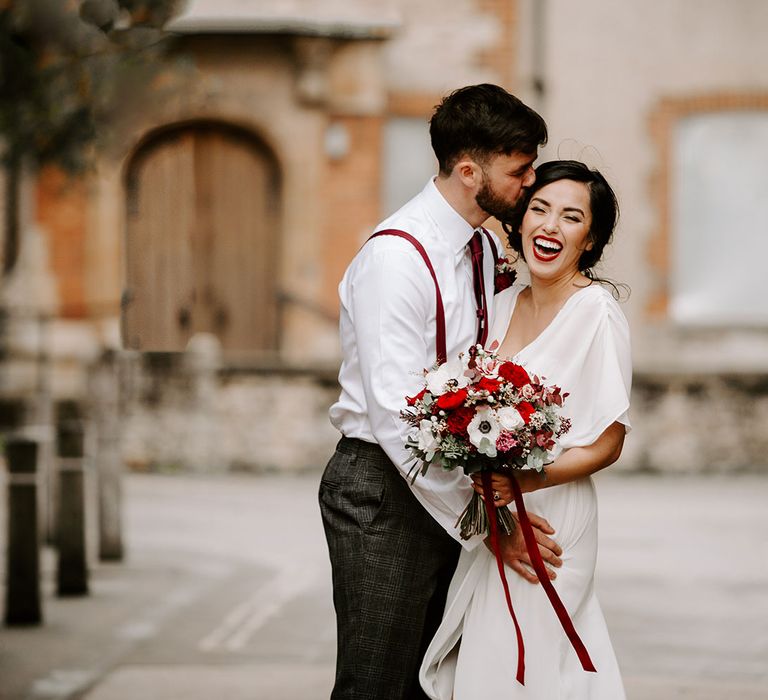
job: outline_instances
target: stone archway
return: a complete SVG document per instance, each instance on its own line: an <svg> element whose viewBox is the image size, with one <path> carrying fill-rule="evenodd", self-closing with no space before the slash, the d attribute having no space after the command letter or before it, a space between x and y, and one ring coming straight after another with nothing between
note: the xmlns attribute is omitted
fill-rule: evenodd
<svg viewBox="0 0 768 700"><path fill-rule="evenodd" d="M278 165L269 148L250 131L224 123L208 121L180 124L154 131L140 144L129 161L126 173L126 283L123 305L122 324L124 346L133 350L182 351L194 332L216 333L226 354L240 356L277 350L278 341L277 279L281 189Z"/></svg>

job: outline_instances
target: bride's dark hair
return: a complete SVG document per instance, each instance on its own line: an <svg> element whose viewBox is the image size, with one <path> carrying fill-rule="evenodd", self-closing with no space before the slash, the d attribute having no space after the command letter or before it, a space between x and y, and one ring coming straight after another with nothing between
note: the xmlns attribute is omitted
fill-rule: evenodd
<svg viewBox="0 0 768 700"><path fill-rule="evenodd" d="M582 162L571 160L557 160L541 164L535 169L536 179L534 183L526 192L511 219L502 223L510 246L524 260L524 255L520 230L523 218L532 197L545 186L553 182L565 179L583 183L587 186L590 196L591 224L588 237L593 246L581 254L578 263L578 270L594 282L605 283L612 287L614 294L618 299L621 295L620 289L628 293L629 287L625 284L598 277L594 272L593 268L601 259L605 246L611 242L619 216L619 208L615 194L603 175L599 171L591 169Z"/></svg>

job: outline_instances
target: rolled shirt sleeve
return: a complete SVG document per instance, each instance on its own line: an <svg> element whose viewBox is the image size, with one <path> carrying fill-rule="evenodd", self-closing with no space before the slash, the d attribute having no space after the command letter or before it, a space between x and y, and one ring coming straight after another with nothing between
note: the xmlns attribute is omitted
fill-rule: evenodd
<svg viewBox="0 0 768 700"><path fill-rule="evenodd" d="M349 286L342 295L350 301L347 311L355 335L360 373L371 431L375 440L405 477L414 463L404 446L410 428L399 415L406 406L405 397L416 394L421 388L423 370L435 364L434 343L430 342L433 334L424 332L435 325L435 287L423 260L410 243L398 240L370 242L352 273L345 282ZM419 475L411 486L414 496L445 530L465 547L471 549L482 541L481 536L465 541L460 539L456 522L472 496L471 481L461 470L448 471L433 467L424 475Z"/></svg>

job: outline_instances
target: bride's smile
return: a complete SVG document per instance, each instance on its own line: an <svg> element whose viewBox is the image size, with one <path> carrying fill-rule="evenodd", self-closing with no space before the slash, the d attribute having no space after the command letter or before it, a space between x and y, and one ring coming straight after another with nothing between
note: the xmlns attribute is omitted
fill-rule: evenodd
<svg viewBox="0 0 768 700"><path fill-rule="evenodd" d="M554 260L559 254L563 248L562 244L557 240L542 235L533 237L533 252L535 257L540 260L547 262Z"/></svg>

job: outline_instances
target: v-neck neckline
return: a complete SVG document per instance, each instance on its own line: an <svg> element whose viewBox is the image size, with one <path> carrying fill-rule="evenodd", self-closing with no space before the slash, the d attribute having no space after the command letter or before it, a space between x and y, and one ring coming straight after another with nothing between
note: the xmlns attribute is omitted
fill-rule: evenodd
<svg viewBox="0 0 768 700"><path fill-rule="evenodd" d="M514 360L520 357L521 354L530 348L535 344L553 327L555 323L573 299L586 290L592 288L593 284L591 284L578 290L572 294L566 299L548 324L542 329L540 333L536 336L528 343L521 348L513 355L509 356L509 360ZM527 285L520 288L512 303L506 327L508 331L520 294L531 285ZM506 336L506 332L500 343L499 349L501 350Z"/></svg>

